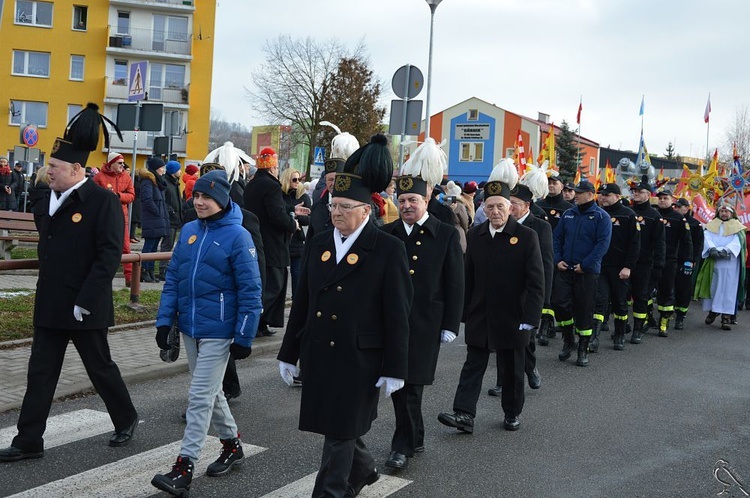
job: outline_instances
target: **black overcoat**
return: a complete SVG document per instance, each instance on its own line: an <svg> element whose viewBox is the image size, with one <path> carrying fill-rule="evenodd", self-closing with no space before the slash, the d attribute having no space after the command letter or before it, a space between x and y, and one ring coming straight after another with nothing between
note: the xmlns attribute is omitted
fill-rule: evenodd
<svg viewBox="0 0 750 498"><path fill-rule="evenodd" d="M409 354L407 383L427 386L433 383L440 349L441 330L447 330L458 334L463 310L464 278L463 256L456 227L441 222L431 214L421 227L416 225L408 236L403 223L400 219L381 227L387 232L403 241L406 248L414 294L409 320Z"/></svg>
<svg viewBox="0 0 750 498"><path fill-rule="evenodd" d="M522 348L529 344L530 330L519 331L519 324L536 325L540 322L545 290L544 270L537 233L531 229L521 225L510 216L503 230L492 237L489 230L489 220L470 230L467 236L467 250L465 256L465 332L467 345L494 350Z"/></svg>
<svg viewBox="0 0 750 498"><path fill-rule="evenodd" d="M299 358L304 384L301 397L299 429L340 439L352 439L366 434L377 415L379 392L375 385L380 376L406 379L409 334L408 317L413 294L404 244L397 239L379 230L369 220L346 256L337 264L332 230L320 233L307 244L301 267L299 284L278 359L295 365Z"/></svg>
<svg viewBox="0 0 750 498"><path fill-rule="evenodd" d="M290 263L289 243L291 236L296 230L295 220L291 217L283 197L280 182L268 172L261 169L246 186L244 193L244 207L258 217L263 241L267 267L287 267Z"/></svg>
<svg viewBox="0 0 750 498"><path fill-rule="evenodd" d="M34 206L35 221L40 234L38 247L39 271L35 300L34 326L67 330L82 330L101 329L114 325L114 311L112 297L112 281L121 260L124 230L124 215L117 195L100 187L89 179L70 195L51 218L49 213L50 192ZM76 304L92 313L81 322L74 320L73 309Z"/></svg>
<svg viewBox="0 0 750 498"><path fill-rule="evenodd" d="M544 268L545 286L545 299L544 303L548 306L551 302L552 286L552 282L554 271L554 255L552 231L550 223L545 220L535 216L531 211L521 225L531 228L537 233L539 240L542 259Z"/></svg>

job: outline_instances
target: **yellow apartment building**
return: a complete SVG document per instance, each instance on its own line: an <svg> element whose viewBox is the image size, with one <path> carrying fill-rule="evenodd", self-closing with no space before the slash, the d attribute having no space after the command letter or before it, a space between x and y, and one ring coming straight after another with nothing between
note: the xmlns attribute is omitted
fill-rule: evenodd
<svg viewBox="0 0 750 498"><path fill-rule="evenodd" d="M20 130L26 124L37 125L42 163L57 136L62 136L66 123L89 102L98 104L102 113L116 122L118 104L128 104L130 66L134 63L147 61L147 70L143 81L149 104L163 104L162 126L160 131L138 132L135 144L133 131L123 131L123 142L115 136L111 144L112 150L123 153L130 165L135 145L138 167L153 153L155 138L166 136L170 151L184 164L185 160L201 159L206 155L209 132L211 80L216 2L211 0L0 0L0 100L7 111L7 120L0 122L0 154L12 153L16 145L21 145ZM91 153L88 166L100 166L105 160L107 151L102 143L101 154Z"/></svg>

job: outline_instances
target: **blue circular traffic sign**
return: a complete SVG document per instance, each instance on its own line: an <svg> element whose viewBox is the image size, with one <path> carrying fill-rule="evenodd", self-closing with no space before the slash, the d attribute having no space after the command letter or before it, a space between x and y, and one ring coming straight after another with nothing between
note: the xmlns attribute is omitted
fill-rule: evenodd
<svg viewBox="0 0 750 498"><path fill-rule="evenodd" d="M22 136L23 141L26 146L31 147L35 146L38 142L39 138L37 130L35 127L29 125L25 127L23 131Z"/></svg>

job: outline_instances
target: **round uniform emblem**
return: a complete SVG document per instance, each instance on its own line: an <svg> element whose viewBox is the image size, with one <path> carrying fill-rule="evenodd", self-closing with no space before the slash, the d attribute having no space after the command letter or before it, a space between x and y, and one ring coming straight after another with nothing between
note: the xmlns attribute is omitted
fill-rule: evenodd
<svg viewBox="0 0 750 498"><path fill-rule="evenodd" d="M550 212L551 215L555 215L556 214L556 210L552 209Z"/></svg>
<svg viewBox="0 0 750 498"><path fill-rule="evenodd" d="M348 264L352 265L356 264L359 258L357 254L349 254L346 259Z"/></svg>
<svg viewBox="0 0 750 498"><path fill-rule="evenodd" d="M514 245L518 243L518 238L514 236L515 237L511 237L509 241L511 245Z"/></svg>
<svg viewBox="0 0 750 498"><path fill-rule="evenodd" d="M616 218L612 217L614 218L611 218L611 220L614 224L616 222Z"/></svg>
<svg viewBox="0 0 750 498"><path fill-rule="evenodd" d="M191 235L188 240L188 244L193 244L197 239L197 235Z"/></svg>
<svg viewBox="0 0 750 498"><path fill-rule="evenodd" d="M81 213L76 213L72 215L72 220L74 223L78 223L82 220L82 216Z"/></svg>
<svg viewBox="0 0 750 498"><path fill-rule="evenodd" d="M321 261L325 262L329 260L331 256L331 252L327 250L321 255Z"/></svg>

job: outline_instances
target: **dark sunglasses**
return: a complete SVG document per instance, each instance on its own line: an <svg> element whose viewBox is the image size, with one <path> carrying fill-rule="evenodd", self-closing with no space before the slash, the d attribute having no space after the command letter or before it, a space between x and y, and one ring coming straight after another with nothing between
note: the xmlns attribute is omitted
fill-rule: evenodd
<svg viewBox="0 0 750 498"><path fill-rule="evenodd" d="M298 178L292 178L291 181L293 183L297 183L301 180Z"/></svg>

